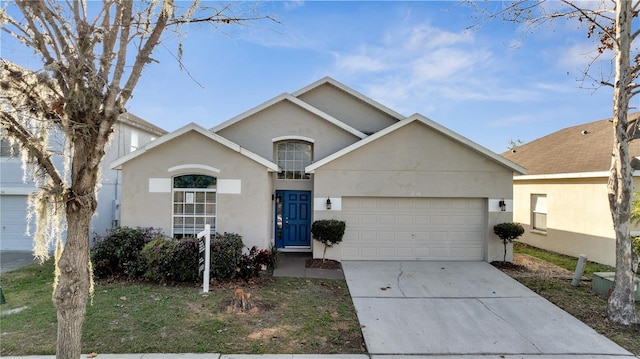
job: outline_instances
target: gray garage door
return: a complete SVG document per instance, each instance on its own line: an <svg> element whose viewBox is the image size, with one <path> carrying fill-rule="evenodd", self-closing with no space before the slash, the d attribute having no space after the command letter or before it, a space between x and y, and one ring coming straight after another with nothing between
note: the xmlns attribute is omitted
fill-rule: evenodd
<svg viewBox="0 0 640 359"><path fill-rule="evenodd" d="M25 235L26 227L27 201L27 196L23 195L2 195L0 198L0 250L33 250L32 238Z"/></svg>
<svg viewBox="0 0 640 359"><path fill-rule="evenodd" d="M342 210L347 226L342 246L342 260L392 260L396 259L419 260L483 260L486 234L486 201L482 199L424 198L392 198L346 197L342 199Z"/></svg>

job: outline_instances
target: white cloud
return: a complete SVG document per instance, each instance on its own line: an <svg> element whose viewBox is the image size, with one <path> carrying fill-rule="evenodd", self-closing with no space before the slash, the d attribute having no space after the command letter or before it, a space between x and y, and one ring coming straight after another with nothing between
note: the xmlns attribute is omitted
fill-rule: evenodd
<svg viewBox="0 0 640 359"><path fill-rule="evenodd" d="M340 70L348 72L379 72L387 69L387 65L383 62L371 55L364 53L346 54L334 53L335 61L335 66Z"/></svg>
<svg viewBox="0 0 640 359"><path fill-rule="evenodd" d="M403 45L405 50L410 51L426 51L439 48L445 46L451 46L461 44L471 44L474 42L473 33L469 32L452 32L422 24L414 27L409 27L402 29L396 33L388 34L386 39L388 44L399 39L406 38Z"/></svg>
<svg viewBox="0 0 640 359"><path fill-rule="evenodd" d="M284 9L287 10L291 10L304 6L305 2L304 0L294 0L290 1L286 1L282 3L284 3Z"/></svg>
<svg viewBox="0 0 640 359"><path fill-rule="evenodd" d="M544 91L526 84L514 82L513 78L505 77L503 72L513 66L506 57L492 49L493 43L479 41L474 34L466 31L452 31L423 24L413 26L405 23L405 27L396 26L377 41L373 40L352 50L334 53L334 68L329 72L349 83L360 83L361 90L368 95L400 112L414 112L419 107L421 112L427 109L432 110L451 100L500 101L518 102L539 100ZM500 45L499 49L509 50Z"/></svg>
<svg viewBox="0 0 640 359"><path fill-rule="evenodd" d="M596 58L599 54L594 43L590 41L585 41L568 47L556 48L554 52L556 52L549 55L552 56L557 57L559 66L572 70L576 69L582 71L586 69ZM600 58L606 58L608 54L602 54Z"/></svg>

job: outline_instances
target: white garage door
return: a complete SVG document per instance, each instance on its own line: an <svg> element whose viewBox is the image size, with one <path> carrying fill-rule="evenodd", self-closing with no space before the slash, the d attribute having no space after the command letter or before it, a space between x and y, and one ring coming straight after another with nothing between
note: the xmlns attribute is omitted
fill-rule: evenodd
<svg viewBox="0 0 640 359"><path fill-rule="evenodd" d="M33 250L32 238L25 235L26 227L27 203L27 196L21 195L2 195L0 198L0 250Z"/></svg>
<svg viewBox="0 0 640 359"><path fill-rule="evenodd" d="M347 227L342 244L342 260L392 260L396 259L419 260L483 260L486 234L486 205L484 199L420 198L389 198L347 197L342 200L342 210Z"/></svg>

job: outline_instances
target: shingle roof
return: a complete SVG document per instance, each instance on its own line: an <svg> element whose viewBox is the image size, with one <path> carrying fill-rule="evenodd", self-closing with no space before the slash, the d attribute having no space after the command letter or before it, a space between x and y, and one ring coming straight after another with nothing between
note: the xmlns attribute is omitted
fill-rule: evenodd
<svg viewBox="0 0 640 359"><path fill-rule="evenodd" d="M520 146L513 151L505 152L501 155L527 169L527 175L593 172L608 171L611 164L611 153L613 142L613 125L610 118L566 128ZM640 156L640 140L635 140L630 143L630 156ZM629 114L629 121L640 119L640 112Z"/></svg>

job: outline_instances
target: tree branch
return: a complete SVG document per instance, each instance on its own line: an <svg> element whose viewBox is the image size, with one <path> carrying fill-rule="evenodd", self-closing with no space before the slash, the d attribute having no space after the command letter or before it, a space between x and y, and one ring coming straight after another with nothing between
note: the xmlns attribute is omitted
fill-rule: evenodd
<svg viewBox="0 0 640 359"><path fill-rule="evenodd" d="M145 65L150 62L150 56L153 50L159 42L160 37L167 25L173 4L172 5L172 0L164 0L162 6L161 10L154 27L149 36L144 43L138 53L132 67L130 75L116 101L118 105L124 107L125 104L131 96L132 92L140 77L144 66Z"/></svg>
<svg viewBox="0 0 640 359"><path fill-rule="evenodd" d="M50 177L54 185L63 188L64 186L64 182L59 173L53 164L49 155L41 148L35 145L36 141L33 140L33 137L26 128L22 126L19 120L10 112L2 110L0 113L0 125L5 129L6 133L18 140L22 148L27 150L28 155L30 158L35 160L39 167L43 169L46 174Z"/></svg>

